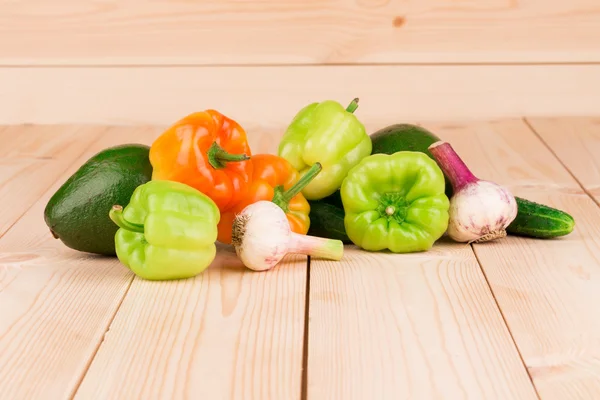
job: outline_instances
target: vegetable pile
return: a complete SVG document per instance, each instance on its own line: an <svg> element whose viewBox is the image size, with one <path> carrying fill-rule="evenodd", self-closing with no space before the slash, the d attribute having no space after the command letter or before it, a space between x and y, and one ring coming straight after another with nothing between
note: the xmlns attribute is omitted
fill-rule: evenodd
<svg viewBox="0 0 600 400"><path fill-rule="evenodd" d="M217 242L232 246L244 266L255 271L271 270L290 252L339 262L343 258L345 243L367 251L405 253L429 251L444 234L455 242L478 243L501 240L508 235L550 239L572 233L575 223L574 218L564 211L514 196L506 187L476 176L449 143L421 127L408 124L391 125L369 135L357 115L358 99L353 99L347 107L331 100L309 104L297 113L283 134L276 154L252 154L246 131L239 123L215 110L196 112L182 118L167 129L148 147L137 144L118 146L98 153L79 169L52 197L45 210L45 221L54 236L72 249L106 255L116 255L121 263L141 278L149 280L169 280L190 278L202 273L211 265L217 254Z"/></svg>

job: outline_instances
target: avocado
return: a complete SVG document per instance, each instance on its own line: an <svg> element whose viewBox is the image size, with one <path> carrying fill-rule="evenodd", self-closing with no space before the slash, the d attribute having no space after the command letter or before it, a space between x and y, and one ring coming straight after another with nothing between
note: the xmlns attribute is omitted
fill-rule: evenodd
<svg viewBox="0 0 600 400"><path fill-rule="evenodd" d="M399 151L414 151L424 153L436 161L428 149L430 145L440 140L438 136L426 129L420 126L409 124L395 124L383 128L371 134L372 146L372 154L382 153L385 154L392 154ZM445 193L449 198L452 193L452 184L446 176L446 186Z"/></svg>
<svg viewBox="0 0 600 400"><path fill-rule="evenodd" d="M414 151L423 152L433 159L433 155L428 151L428 147L441 139L436 135L420 126L409 124L395 124L383 128L371 134L372 146L372 154L382 153L387 154L392 154L399 151Z"/></svg>
<svg viewBox="0 0 600 400"><path fill-rule="evenodd" d="M45 207L44 218L46 224L55 238L60 240L68 247L78 251L111 256L116 255L114 237L118 228L109 217L110 208L116 204L127 205L133 192L138 186L151 180L152 168L149 158L149 147L141 144L124 144L102 150L86 161L54 194Z"/></svg>

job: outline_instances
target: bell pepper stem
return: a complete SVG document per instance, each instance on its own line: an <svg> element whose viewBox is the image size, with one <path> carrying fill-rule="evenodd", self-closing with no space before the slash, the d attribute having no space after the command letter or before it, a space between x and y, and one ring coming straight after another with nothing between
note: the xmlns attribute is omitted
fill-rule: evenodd
<svg viewBox="0 0 600 400"><path fill-rule="evenodd" d="M136 224L128 221L124 219L123 214L123 207L119 205L114 205L110 211L109 214L110 219L118 226L123 229L139 233L144 233L144 226L140 224Z"/></svg>
<svg viewBox="0 0 600 400"><path fill-rule="evenodd" d="M344 246L342 241L335 239L329 239L306 235L304 235L292 232L288 249L288 252L291 253L307 255L312 257L330 260L339 260L343 257Z"/></svg>
<svg viewBox="0 0 600 400"><path fill-rule="evenodd" d="M272 201L280 207L286 212L288 211L288 205L292 198L302 191L322 170L322 166L318 161L295 183L292 187L285 191L280 187L276 188Z"/></svg>
<svg viewBox="0 0 600 400"><path fill-rule="evenodd" d="M214 142L209 149L207 154L210 165L214 168L217 169L225 168L227 162L236 162L248 160L251 158L245 154L232 154L223 149L220 145Z"/></svg>
<svg viewBox="0 0 600 400"><path fill-rule="evenodd" d="M322 165L318 162L316 162L294 185L283 193L283 198L289 202L292 198L302 191L322 170Z"/></svg>
<svg viewBox="0 0 600 400"><path fill-rule="evenodd" d="M346 111L352 113L358 108L358 106L359 98L354 98L351 103L347 106Z"/></svg>

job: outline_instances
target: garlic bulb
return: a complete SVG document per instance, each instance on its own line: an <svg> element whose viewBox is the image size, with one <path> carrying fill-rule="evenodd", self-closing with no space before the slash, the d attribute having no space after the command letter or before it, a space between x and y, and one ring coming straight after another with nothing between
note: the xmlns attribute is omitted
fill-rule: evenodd
<svg viewBox="0 0 600 400"><path fill-rule="evenodd" d="M450 200L450 218L447 232L449 237L458 242L480 242L492 240L506 236L506 228L516 217L517 205L513 196L503 187L492 182L480 181L466 185L463 189L455 193Z"/></svg>
<svg viewBox="0 0 600 400"><path fill-rule="evenodd" d="M450 199L448 235L451 239L458 242L479 243L501 238L506 236L506 228L516 218L518 209L515 198L508 189L491 181L481 180L474 176L463 161L457 154L449 143L438 141L430 146L429 150L440 167L451 183L453 188L453 194Z"/></svg>
<svg viewBox="0 0 600 400"><path fill-rule="evenodd" d="M291 253L301 254L333 260L341 260L343 253L343 243L338 240L320 238L312 236L298 234L291 231L288 221L283 210L277 205L270 201L259 201L245 207L234 219L232 230L232 243L239 258L246 267L256 271L264 271L272 268L280 262L286 254Z"/></svg>

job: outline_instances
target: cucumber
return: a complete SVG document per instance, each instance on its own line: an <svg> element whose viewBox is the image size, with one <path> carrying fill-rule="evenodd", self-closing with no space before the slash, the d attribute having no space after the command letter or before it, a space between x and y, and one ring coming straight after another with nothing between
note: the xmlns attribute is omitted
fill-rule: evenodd
<svg viewBox="0 0 600 400"><path fill-rule="evenodd" d="M325 238L341 240L344 244L352 244L351 240L347 236L344 223L345 212L341 203L341 199L338 191L330 196L321 200L309 201L311 208L309 216L311 223L308 231L308 235Z"/></svg>
<svg viewBox="0 0 600 400"><path fill-rule="evenodd" d="M569 214L560 210L515 196L517 202L518 210L517 216L507 228L507 233L512 235L539 238L553 238L563 236L570 233L574 230L575 222L574 218Z"/></svg>
<svg viewBox="0 0 600 400"><path fill-rule="evenodd" d="M573 231L575 223L574 218L566 212L521 198L515 196L518 207L518 213L516 218L507 228L507 233L511 235L525 236L537 238L552 238L566 235ZM372 154L380 153L391 154L400 151L416 151L424 153L434 159L428 149L430 145L440 139L437 135L420 126L408 124L394 124L381 129L371 135L372 143ZM446 178L446 195L450 198L453 192L450 182Z"/></svg>

